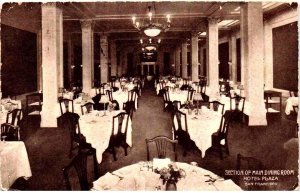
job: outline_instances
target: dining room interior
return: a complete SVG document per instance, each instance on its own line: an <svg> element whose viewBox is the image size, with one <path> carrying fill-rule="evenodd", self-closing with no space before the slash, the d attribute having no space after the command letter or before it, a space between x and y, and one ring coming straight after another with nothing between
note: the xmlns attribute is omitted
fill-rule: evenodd
<svg viewBox="0 0 300 193"><path fill-rule="evenodd" d="M272 190L299 190L298 179L298 161L299 155L298 130L298 91L299 38L298 28L299 10L297 2L287 1L224 2L210 1L152 1L62 2L1 2L0 31L0 122L1 126L0 157L0 190L117 190L140 191L191 190L195 191Z"/></svg>

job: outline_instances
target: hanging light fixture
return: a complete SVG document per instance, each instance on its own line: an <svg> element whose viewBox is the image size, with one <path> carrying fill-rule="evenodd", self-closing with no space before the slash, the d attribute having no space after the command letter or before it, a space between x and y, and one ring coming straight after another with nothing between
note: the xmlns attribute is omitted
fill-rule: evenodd
<svg viewBox="0 0 300 193"><path fill-rule="evenodd" d="M146 22L141 24L140 22L136 21L136 17L132 17L132 21L135 28L140 31L144 32L145 35L149 37L154 37L158 36L161 32L161 31L165 31L170 28L171 21L170 20L170 14L166 15L166 23L160 24L162 23L154 22L153 21L153 11L155 14L155 5L153 2L153 9L152 11L152 6L148 6L148 18L149 18L148 22Z"/></svg>
<svg viewBox="0 0 300 193"><path fill-rule="evenodd" d="M159 45L161 41L161 39L155 40L154 40L151 38L149 38L148 41L144 41L143 39L140 39L140 42L142 46L142 50L145 51L145 50L148 51L155 51Z"/></svg>

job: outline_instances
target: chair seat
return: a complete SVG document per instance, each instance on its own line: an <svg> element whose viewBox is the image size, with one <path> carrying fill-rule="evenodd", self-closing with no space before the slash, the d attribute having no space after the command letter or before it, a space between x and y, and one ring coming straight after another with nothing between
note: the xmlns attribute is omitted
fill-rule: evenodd
<svg viewBox="0 0 300 193"><path fill-rule="evenodd" d="M218 132L216 132L212 134L212 145L215 146L221 144L221 145L225 145L225 138L221 136L220 136Z"/></svg>
<svg viewBox="0 0 300 193"><path fill-rule="evenodd" d="M34 111L29 113L27 114L29 115L40 115L40 111Z"/></svg>
<svg viewBox="0 0 300 193"><path fill-rule="evenodd" d="M268 104L276 104L280 103L280 101L272 100L273 99L268 99ZM266 100L263 101L266 103Z"/></svg>
<svg viewBox="0 0 300 193"><path fill-rule="evenodd" d="M33 102L33 103L28 104L28 106L39 106L43 104L41 101L41 103L37 102Z"/></svg>
<svg viewBox="0 0 300 193"><path fill-rule="evenodd" d="M281 112L272 108L268 108L267 111L269 113L279 113Z"/></svg>

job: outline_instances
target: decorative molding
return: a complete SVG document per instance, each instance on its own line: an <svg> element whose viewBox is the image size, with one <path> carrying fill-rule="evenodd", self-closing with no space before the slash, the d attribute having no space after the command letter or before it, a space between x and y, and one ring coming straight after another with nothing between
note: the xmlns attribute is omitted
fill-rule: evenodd
<svg viewBox="0 0 300 193"><path fill-rule="evenodd" d="M94 25L94 21L89 19L87 20L80 20L81 28L84 29L92 29L93 31Z"/></svg>
<svg viewBox="0 0 300 193"><path fill-rule="evenodd" d="M209 17L207 18L208 24L217 25L220 20L220 18L218 17Z"/></svg>

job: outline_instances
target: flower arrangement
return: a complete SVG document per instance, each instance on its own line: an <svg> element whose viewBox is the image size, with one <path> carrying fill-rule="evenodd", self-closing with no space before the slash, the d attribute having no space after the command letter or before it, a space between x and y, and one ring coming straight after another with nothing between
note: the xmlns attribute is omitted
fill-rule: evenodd
<svg viewBox="0 0 300 193"><path fill-rule="evenodd" d="M110 103L108 105L108 109L110 112L115 109L116 105L117 104L110 102L112 101L107 102Z"/></svg>
<svg viewBox="0 0 300 193"><path fill-rule="evenodd" d="M179 179L187 177L186 176L186 172L182 169L177 167L177 166L174 162L173 164L169 164L167 168L165 167L160 170L155 169L154 171L159 174L160 174L160 179L164 180L163 181L163 185L164 184L169 180L171 180L176 183L177 183Z"/></svg>

